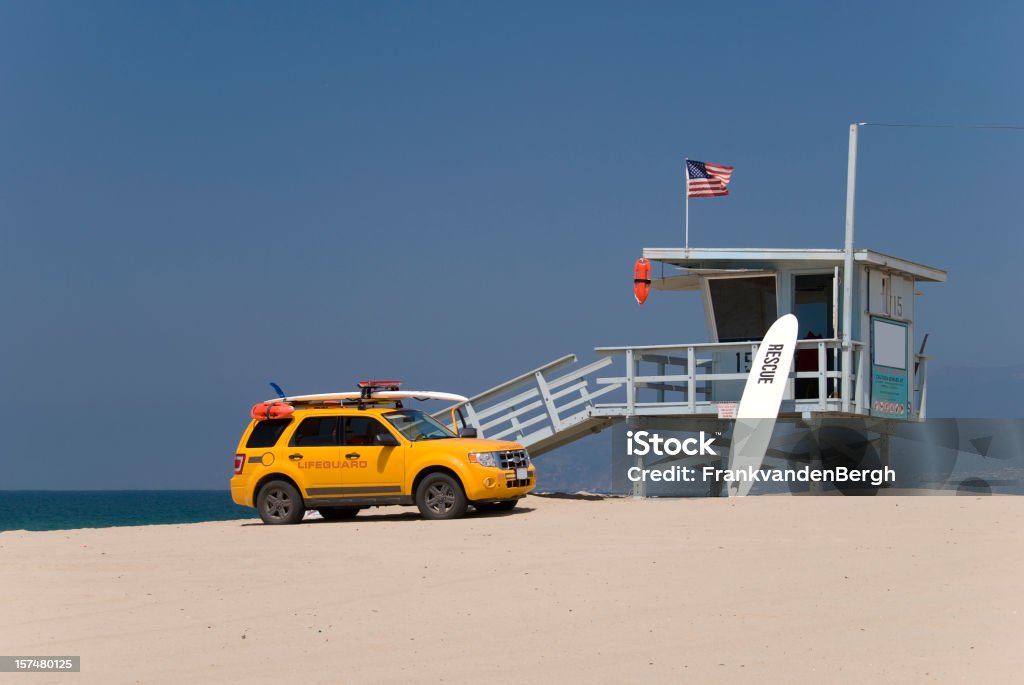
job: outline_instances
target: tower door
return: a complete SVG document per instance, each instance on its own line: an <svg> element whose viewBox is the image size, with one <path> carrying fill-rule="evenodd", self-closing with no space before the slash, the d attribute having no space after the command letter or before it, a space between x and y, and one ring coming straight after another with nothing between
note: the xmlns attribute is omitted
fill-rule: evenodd
<svg viewBox="0 0 1024 685"><path fill-rule="evenodd" d="M836 307L836 281L834 271L816 274L798 274L793 277L793 312L799 321L798 338L803 339L822 339L835 337L838 311ZM819 371L819 362L818 351L814 349L801 349L796 354L795 365L798 372ZM815 378L803 378L795 381L795 399L819 399L819 384ZM826 369L830 371L838 367L837 351L832 350L826 358ZM835 395L834 382L830 379L826 391L830 397Z"/></svg>

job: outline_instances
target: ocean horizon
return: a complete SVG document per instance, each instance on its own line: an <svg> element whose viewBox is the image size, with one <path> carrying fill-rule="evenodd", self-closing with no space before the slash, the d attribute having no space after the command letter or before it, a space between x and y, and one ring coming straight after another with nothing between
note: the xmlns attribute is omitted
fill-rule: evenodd
<svg viewBox="0 0 1024 685"><path fill-rule="evenodd" d="M256 518L256 510L235 504L228 489L215 490L0 490L0 532L19 530L38 531L189 523Z"/></svg>

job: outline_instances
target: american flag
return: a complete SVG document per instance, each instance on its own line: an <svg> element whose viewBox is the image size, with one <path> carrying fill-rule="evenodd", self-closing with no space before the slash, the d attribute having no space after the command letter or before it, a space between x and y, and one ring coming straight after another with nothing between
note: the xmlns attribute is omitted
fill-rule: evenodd
<svg viewBox="0 0 1024 685"><path fill-rule="evenodd" d="M728 195L727 185L730 181L734 167L690 160L686 160L687 182L687 197L703 197L724 196Z"/></svg>

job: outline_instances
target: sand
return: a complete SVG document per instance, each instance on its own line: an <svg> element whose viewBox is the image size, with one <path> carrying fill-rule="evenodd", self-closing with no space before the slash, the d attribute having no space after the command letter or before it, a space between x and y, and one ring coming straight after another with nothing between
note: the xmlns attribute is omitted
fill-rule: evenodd
<svg viewBox="0 0 1024 685"><path fill-rule="evenodd" d="M409 508L380 508L349 522L309 522L293 527L268 527L253 521L0 534L0 655L82 655L81 674L0 675L0 682L195 683L731 682L840 683L887 682L1019 682L1023 674L1024 600L1020 579L1024 566L1024 497L784 497L725 499L587 501L530 497L512 515L478 516L450 522L423 522Z"/></svg>

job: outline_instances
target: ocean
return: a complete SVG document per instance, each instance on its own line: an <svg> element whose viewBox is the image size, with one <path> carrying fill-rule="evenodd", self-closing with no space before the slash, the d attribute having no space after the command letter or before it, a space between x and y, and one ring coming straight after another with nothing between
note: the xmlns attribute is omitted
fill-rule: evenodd
<svg viewBox="0 0 1024 685"><path fill-rule="evenodd" d="M234 504L228 491L186 490L164 491L0 491L0 531L19 530L52 530L160 524L173 524L255 518L256 510Z"/></svg>

